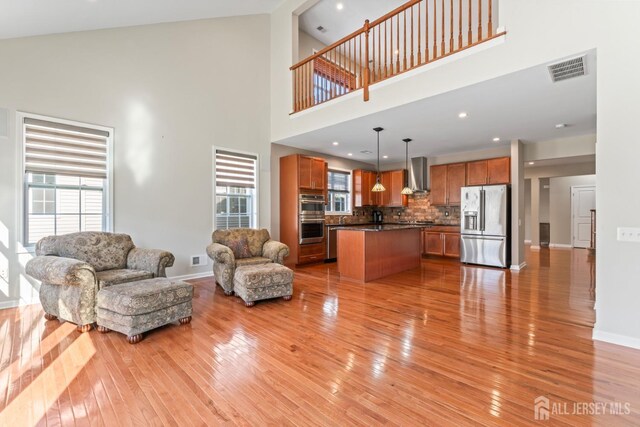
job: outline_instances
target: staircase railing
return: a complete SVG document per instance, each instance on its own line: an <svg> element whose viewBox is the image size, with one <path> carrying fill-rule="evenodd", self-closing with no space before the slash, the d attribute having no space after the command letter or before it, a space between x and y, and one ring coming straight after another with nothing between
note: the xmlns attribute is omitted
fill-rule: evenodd
<svg viewBox="0 0 640 427"><path fill-rule="evenodd" d="M369 86L503 35L504 31L496 34L493 19L494 8L497 4L492 0L412 0L372 22L365 21L363 27L292 66L293 80L293 112L298 112L363 88L363 101L369 101Z"/></svg>

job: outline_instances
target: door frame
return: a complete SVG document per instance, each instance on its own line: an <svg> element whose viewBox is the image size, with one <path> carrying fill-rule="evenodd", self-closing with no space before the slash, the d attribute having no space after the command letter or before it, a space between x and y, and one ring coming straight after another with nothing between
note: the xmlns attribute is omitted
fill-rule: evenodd
<svg viewBox="0 0 640 427"><path fill-rule="evenodd" d="M574 189L579 189L592 188L594 192L594 197L597 196L596 191L596 185L574 185L570 187L570 199L571 201L570 205L571 213L570 211L571 219L571 248L575 248L574 244L575 240L575 227L574 204Z"/></svg>

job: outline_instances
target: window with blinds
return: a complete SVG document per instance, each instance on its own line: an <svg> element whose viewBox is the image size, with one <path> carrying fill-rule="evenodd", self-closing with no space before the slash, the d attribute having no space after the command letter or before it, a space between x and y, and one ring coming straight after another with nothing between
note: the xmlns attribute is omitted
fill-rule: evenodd
<svg viewBox="0 0 640 427"><path fill-rule="evenodd" d="M109 230L108 211L108 200L109 152L110 132L94 128L89 125L63 123L50 119L23 117L24 188L24 245L34 245L40 238L50 235L58 235L81 231L105 231Z"/></svg>
<svg viewBox="0 0 640 427"><path fill-rule="evenodd" d="M216 149L214 157L215 221L215 229L244 228L257 228L257 155L240 153L224 149Z"/></svg>
<svg viewBox="0 0 640 427"><path fill-rule="evenodd" d="M329 170L327 179L328 187L328 203L326 212L330 214L348 214L351 210L351 176L350 172L333 170Z"/></svg>

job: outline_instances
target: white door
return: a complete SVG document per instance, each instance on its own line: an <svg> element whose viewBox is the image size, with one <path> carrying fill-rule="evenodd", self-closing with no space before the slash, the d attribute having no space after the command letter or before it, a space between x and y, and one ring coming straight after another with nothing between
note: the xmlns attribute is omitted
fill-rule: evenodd
<svg viewBox="0 0 640 427"><path fill-rule="evenodd" d="M591 209L595 209L595 186L572 186L572 237L573 247L580 248L587 248L590 246L591 234Z"/></svg>

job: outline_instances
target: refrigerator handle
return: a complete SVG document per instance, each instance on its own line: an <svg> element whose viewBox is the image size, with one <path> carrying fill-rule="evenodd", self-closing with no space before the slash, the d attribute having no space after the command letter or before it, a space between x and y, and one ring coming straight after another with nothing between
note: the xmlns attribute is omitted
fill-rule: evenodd
<svg viewBox="0 0 640 427"><path fill-rule="evenodd" d="M485 231L485 204L486 194L485 190L480 190L480 219L479 217L480 223L480 231Z"/></svg>

